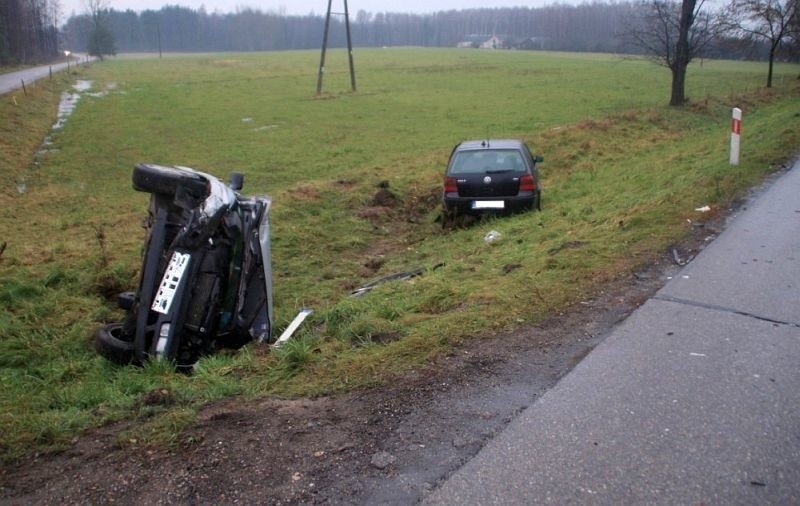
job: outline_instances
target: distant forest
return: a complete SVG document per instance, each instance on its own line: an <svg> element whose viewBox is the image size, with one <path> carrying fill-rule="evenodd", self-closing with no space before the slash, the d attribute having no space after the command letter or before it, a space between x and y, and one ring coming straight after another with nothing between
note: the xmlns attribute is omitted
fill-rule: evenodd
<svg viewBox="0 0 800 506"><path fill-rule="evenodd" d="M361 10L351 15L353 42L356 47L413 46L455 47L459 45L479 45L494 35L492 47L507 48L620 53L635 53L639 50L623 36L636 23L648 4L634 1L605 3L597 2L578 5L556 4L535 8L503 8L455 10L426 14L372 13ZM242 7L233 13L220 13L175 6L166 6L158 10L131 11L103 10L99 12L104 24L110 29L118 52L155 52L159 50L189 52L234 51L257 51L320 48L325 20L323 15L294 16ZM72 15L59 31L59 0L0 0L0 65L32 63L54 59L62 49L85 52L93 21L91 14ZM766 52L766 46L737 39L719 39L707 50L704 56L724 58L762 58ZM329 43L331 47L344 47L346 43L343 16L333 16Z"/></svg>
<svg viewBox="0 0 800 506"><path fill-rule="evenodd" d="M59 46L58 19L59 5L57 0L0 0L0 65L6 65L14 63L24 63L50 60L58 56Z"/></svg>
<svg viewBox="0 0 800 506"><path fill-rule="evenodd" d="M535 8L505 8L454 10L428 14L369 13L361 10L351 15L351 28L354 45L358 47L417 46L454 47L461 43L495 35L503 41L504 46L532 49L621 53L636 53L637 49L621 36L639 16L644 4L631 2L611 3L594 2L577 5L557 4ZM140 12L108 10L103 16L114 35L118 52L153 52L159 50L159 40L163 51L199 52L224 51L257 51L320 48L325 20L323 15L292 16L246 8L233 13L215 13L175 6L167 6L157 11L149 10ZM70 17L63 29L63 42L65 49L84 50L92 21L89 14ZM739 41L721 40L705 56L737 58L758 56L762 49ZM331 22L330 47L344 47L346 43L343 16L334 16Z"/></svg>

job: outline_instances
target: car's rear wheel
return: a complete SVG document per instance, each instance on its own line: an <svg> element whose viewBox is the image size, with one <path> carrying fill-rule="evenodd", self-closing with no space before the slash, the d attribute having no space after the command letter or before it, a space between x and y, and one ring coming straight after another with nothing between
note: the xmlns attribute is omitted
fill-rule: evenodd
<svg viewBox="0 0 800 506"><path fill-rule="evenodd" d="M134 360L134 341L123 334L123 323L111 323L103 326L97 329L94 335L94 343L96 351L105 358L113 362L124 365L131 364Z"/></svg>
<svg viewBox="0 0 800 506"><path fill-rule="evenodd" d="M195 197L202 198L208 195L209 185L207 179L197 173L175 167L171 167L149 164L140 164L135 166L132 176L133 187L137 190L152 193L174 195L179 188L183 188Z"/></svg>
<svg viewBox="0 0 800 506"><path fill-rule="evenodd" d="M458 215L457 211L454 209L449 209L445 207L442 212L441 220L441 224L443 229L449 229L455 226Z"/></svg>

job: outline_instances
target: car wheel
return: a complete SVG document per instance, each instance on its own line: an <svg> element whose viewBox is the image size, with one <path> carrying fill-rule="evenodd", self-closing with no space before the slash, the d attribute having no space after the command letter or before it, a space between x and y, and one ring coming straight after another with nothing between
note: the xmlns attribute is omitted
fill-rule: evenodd
<svg viewBox="0 0 800 506"><path fill-rule="evenodd" d="M541 211L541 190L538 190L537 192L535 206L538 211Z"/></svg>
<svg viewBox="0 0 800 506"><path fill-rule="evenodd" d="M456 223L457 215L456 211L444 208L442 212L441 223L443 229L450 229L454 227Z"/></svg>
<svg viewBox="0 0 800 506"><path fill-rule="evenodd" d="M208 181L202 175L179 168L148 164L138 164L134 169L132 176L133 187L137 190L152 193L174 195L180 186L196 197L205 197L208 193Z"/></svg>
<svg viewBox="0 0 800 506"><path fill-rule="evenodd" d="M127 340L122 331L123 327L122 323L112 323L103 326L96 330L94 337L94 343L96 351L101 355L112 362L124 365L131 364L134 360L134 344L132 340Z"/></svg>

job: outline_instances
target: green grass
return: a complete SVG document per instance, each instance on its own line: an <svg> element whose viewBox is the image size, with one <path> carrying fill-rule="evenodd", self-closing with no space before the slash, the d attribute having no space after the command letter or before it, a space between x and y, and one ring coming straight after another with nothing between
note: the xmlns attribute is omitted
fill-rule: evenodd
<svg viewBox="0 0 800 506"><path fill-rule="evenodd" d="M648 261L687 233L687 218L704 219L692 210L706 204L716 207L740 195L793 153L800 140L800 97L795 79L798 66L778 65L775 91L762 91L764 64L710 61L689 68L690 106L677 110L664 106L669 96L669 72L647 62L604 55L451 50L391 49L356 51L359 92L350 94L345 53L330 54L323 98L314 98L318 52L207 55L145 60L112 60L37 87L31 96L0 100L0 157L4 169L0 174L0 241L9 243L0 263L0 451L6 460L30 451L64 447L82 429L113 420L134 420L120 442L176 442L199 404L228 396L300 395L333 392L381 382L425 362L465 340L541 320ZM131 190L130 171L140 161L187 165L225 177L231 169L246 172L245 193L268 193L274 197L273 244L277 320L281 329L305 305L316 309L298 340L277 354L257 346L204 359L192 377L175 373L167 366L117 367L96 356L89 339L94 326L120 317L108 295L135 285L143 234L140 226L148 196ZM467 229L443 232L435 221L441 172L453 145L461 138L522 137L543 157L544 212L486 221ZM107 96L85 96L66 126L53 136L58 152L34 156L53 119L58 90L77 77L95 80L95 91L109 88ZM348 298L349 290L379 275L441 263L445 265L411 281L386 284L360 299ZM726 163L731 106L745 109L743 164L733 169ZM369 205L380 181L387 181L401 203L394 210L377 210ZM482 237L492 228L503 234L500 243L487 246ZM27 183L24 195L16 190L19 181ZM147 401L164 390L159 402Z"/></svg>

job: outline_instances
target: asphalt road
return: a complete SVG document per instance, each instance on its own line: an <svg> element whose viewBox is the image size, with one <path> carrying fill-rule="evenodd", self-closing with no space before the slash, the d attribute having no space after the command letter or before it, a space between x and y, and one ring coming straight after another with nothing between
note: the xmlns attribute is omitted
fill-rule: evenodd
<svg viewBox="0 0 800 506"><path fill-rule="evenodd" d="M472 459L426 498L426 504L800 504L800 161L734 219L727 229L656 295L633 314L571 372Z"/></svg>
<svg viewBox="0 0 800 506"><path fill-rule="evenodd" d="M0 94L4 94L16 89L22 88L22 81L24 81L26 86L30 83L49 76L50 67L54 73L69 68L67 63L41 66L4 74L0 74ZM68 64L73 67L80 62L86 62L86 55L73 55L78 59Z"/></svg>

